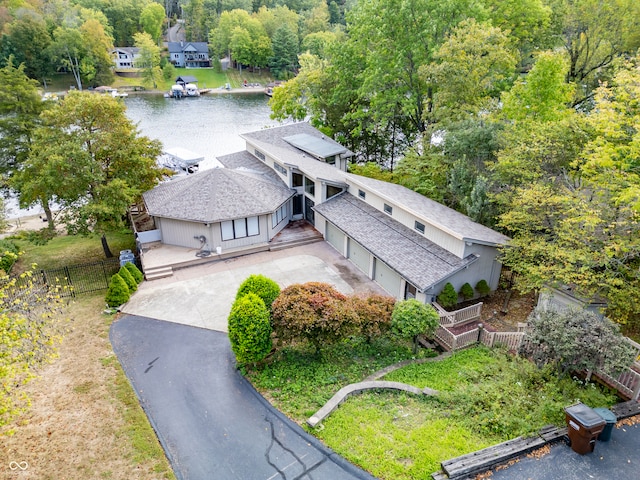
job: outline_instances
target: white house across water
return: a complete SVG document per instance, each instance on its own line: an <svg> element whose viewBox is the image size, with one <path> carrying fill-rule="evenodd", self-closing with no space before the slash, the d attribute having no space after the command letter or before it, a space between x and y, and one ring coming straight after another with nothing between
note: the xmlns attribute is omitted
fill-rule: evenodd
<svg viewBox="0 0 640 480"><path fill-rule="evenodd" d="M313 225L328 243L396 298L416 298L425 302L432 302L448 281L458 290L467 282L473 286L485 279L493 290L497 288L501 268L497 249L508 242L509 238L472 220L464 215L399 185L347 173L347 164L353 153L306 123L296 123L240 135L246 142L246 150L217 158L225 168L212 169L162 184L143 195L147 212L153 217L162 244L190 248L202 248L203 236L210 252L241 252L267 245L290 221L303 220Z"/></svg>

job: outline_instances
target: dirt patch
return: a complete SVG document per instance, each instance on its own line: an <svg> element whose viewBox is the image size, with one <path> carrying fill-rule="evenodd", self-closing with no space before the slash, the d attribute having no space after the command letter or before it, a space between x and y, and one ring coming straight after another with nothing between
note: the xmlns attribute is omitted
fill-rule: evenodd
<svg viewBox="0 0 640 480"><path fill-rule="evenodd" d="M59 358L39 371L39 378L27 385L26 389L33 402L30 410L10 426L16 431L12 436L0 436L0 479L22 480L27 479L49 480L102 478L107 479L161 479L166 477L159 472L166 471L166 459L139 461L128 435L123 417L123 409L127 408L115 395L115 384L118 367L108 339L109 317L100 314L104 299L99 296L82 298L69 307L70 329L59 349Z"/></svg>
<svg viewBox="0 0 640 480"><path fill-rule="evenodd" d="M484 324L491 326L494 331L516 331L519 323L526 323L528 316L533 310L536 304L536 296L534 292L523 295L521 295L514 291L502 290L498 290L488 297L482 299L483 305L481 318Z"/></svg>

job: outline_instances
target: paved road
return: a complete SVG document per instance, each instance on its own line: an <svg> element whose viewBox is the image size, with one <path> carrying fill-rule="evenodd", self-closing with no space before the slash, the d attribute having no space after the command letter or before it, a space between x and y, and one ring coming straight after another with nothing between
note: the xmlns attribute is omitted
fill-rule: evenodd
<svg viewBox="0 0 640 480"><path fill-rule="evenodd" d="M372 476L346 462L270 406L235 369L235 362L226 333L127 314L113 323L110 332L111 343L154 428L179 480L293 480L374 480Z"/></svg>

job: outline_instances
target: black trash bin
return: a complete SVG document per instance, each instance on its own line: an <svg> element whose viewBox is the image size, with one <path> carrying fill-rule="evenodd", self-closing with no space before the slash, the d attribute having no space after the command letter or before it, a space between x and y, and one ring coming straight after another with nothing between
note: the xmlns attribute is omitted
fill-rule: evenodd
<svg viewBox="0 0 640 480"><path fill-rule="evenodd" d="M602 417L591 408L581 403L576 404L565 408L566 420L568 428L568 435L571 443L571 447L575 452L583 455L594 451L596 439L603 430L606 424Z"/></svg>
<svg viewBox="0 0 640 480"><path fill-rule="evenodd" d="M613 428L617 421L617 418L615 414L609 410L605 408L595 408L593 409L606 423L606 424L603 430L598 437L598 440L605 442L610 440L612 434Z"/></svg>

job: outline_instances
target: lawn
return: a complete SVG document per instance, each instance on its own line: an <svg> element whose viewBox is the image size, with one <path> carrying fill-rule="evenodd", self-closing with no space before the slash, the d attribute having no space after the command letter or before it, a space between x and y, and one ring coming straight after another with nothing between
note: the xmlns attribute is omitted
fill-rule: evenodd
<svg viewBox="0 0 640 480"><path fill-rule="evenodd" d="M10 478L35 478L43 480L74 479L147 480L175 479L172 471L154 432L111 348L108 337L109 326L115 317L103 315L104 292L79 296L61 313L69 320L68 329L59 348L59 357L38 370L38 377L22 389L31 397L31 404L27 412L5 427L15 430L11 436L0 436L0 474L6 471ZM27 462L27 471L15 473L8 470L10 462Z"/></svg>
<svg viewBox="0 0 640 480"><path fill-rule="evenodd" d="M609 406L618 401L615 395L591 384L585 386L578 380L567 378L559 381L551 370L540 370L528 361L511 356L502 351L479 347L460 352L444 360L410 365L387 375L384 379L403 382L422 388L428 386L441 392L435 397L417 397L409 394L381 391L351 397L317 427L309 430L335 451L379 478L403 480L425 478L439 469L440 462L490 445L533 432L550 423L564 425L563 407L579 400L593 406ZM375 370L411 356L403 347L393 349L391 341L381 341L373 345L362 343L344 345L325 351L322 358L315 358L308 352L289 349L275 355L268 365L246 372L253 384L282 411L301 424L319 408L342 386L360 380Z"/></svg>
<svg viewBox="0 0 640 480"><path fill-rule="evenodd" d="M87 236L73 235L58 235L46 243L38 242L38 233L30 231L24 231L7 238L16 244L23 253L13 272L17 273L23 271L35 263L39 269L52 269L70 265L97 261L105 259L100 235L95 234ZM106 233L109 247L114 256L119 256L120 250L135 249L134 237L130 229Z"/></svg>

